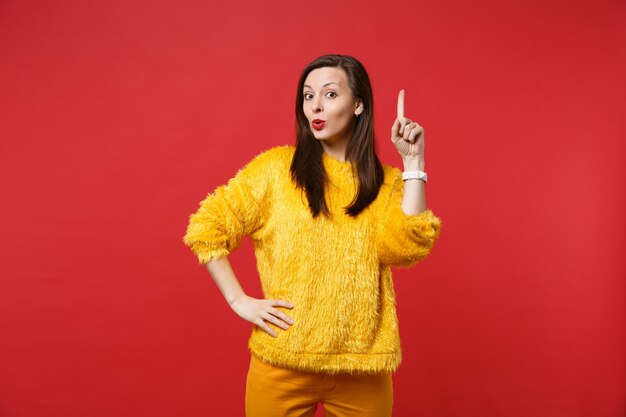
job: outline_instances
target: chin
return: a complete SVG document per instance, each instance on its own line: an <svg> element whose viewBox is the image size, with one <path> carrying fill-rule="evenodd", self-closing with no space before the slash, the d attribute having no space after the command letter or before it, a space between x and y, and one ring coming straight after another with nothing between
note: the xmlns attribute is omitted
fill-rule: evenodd
<svg viewBox="0 0 626 417"><path fill-rule="evenodd" d="M315 138L317 141L324 142L329 142L330 140L330 138L326 137L317 137Z"/></svg>
<svg viewBox="0 0 626 417"><path fill-rule="evenodd" d="M336 139L336 135L335 137L332 133L324 132L313 131L315 130L312 131L314 137L317 141L332 142Z"/></svg>

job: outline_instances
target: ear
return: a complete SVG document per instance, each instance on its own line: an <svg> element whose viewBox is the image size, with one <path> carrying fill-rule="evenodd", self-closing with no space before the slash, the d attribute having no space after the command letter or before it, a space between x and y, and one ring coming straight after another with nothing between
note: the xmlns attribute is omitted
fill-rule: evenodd
<svg viewBox="0 0 626 417"><path fill-rule="evenodd" d="M362 101L359 100L357 103L357 105L354 112L356 116L357 115L360 115L363 111L364 107Z"/></svg>

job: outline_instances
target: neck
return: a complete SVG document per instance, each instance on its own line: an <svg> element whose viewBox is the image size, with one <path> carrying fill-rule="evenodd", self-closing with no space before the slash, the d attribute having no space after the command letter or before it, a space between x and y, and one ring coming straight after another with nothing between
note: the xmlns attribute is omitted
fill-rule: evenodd
<svg viewBox="0 0 626 417"><path fill-rule="evenodd" d="M343 140L331 143L325 141L321 141L321 144L325 153L337 160L341 161L345 161L346 150L347 146L347 140Z"/></svg>

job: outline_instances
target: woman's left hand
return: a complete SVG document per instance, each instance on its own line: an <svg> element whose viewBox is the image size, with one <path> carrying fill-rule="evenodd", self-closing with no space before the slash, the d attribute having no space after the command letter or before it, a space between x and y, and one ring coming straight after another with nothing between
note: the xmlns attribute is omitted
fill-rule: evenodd
<svg viewBox="0 0 626 417"><path fill-rule="evenodd" d="M404 90L401 89L398 96L397 113L397 119L395 120L391 130L391 141L396 147L403 160L410 160L415 159L424 162L424 129L417 123L412 121L408 118L404 117Z"/></svg>

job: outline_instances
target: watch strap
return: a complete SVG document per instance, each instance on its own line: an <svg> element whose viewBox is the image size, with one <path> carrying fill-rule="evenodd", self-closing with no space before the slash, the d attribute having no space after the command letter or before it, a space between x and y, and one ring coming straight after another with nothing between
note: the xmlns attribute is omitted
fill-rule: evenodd
<svg viewBox="0 0 626 417"><path fill-rule="evenodd" d="M424 181L426 184L427 180L427 173L423 171L418 170L416 171L405 171L402 173L402 177L403 181L405 181L409 179L418 179Z"/></svg>

